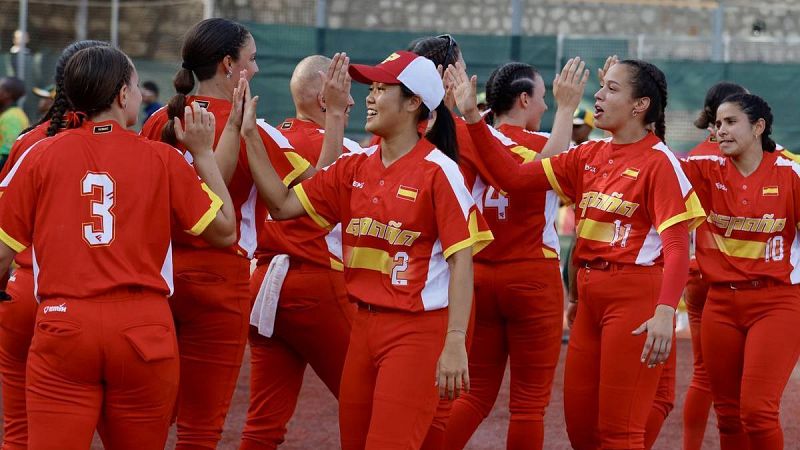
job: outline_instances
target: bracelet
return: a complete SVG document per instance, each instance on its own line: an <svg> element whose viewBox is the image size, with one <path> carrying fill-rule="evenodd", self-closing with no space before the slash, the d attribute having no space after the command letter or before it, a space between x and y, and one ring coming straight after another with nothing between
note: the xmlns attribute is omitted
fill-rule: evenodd
<svg viewBox="0 0 800 450"><path fill-rule="evenodd" d="M568 302L573 304L577 304L578 303L578 299L568 299Z"/></svg>
<svg viewBox="0 0 800 450"><path fill-rule="evenodd" d="M447 331L447 335L448 334L452 332L460 333L466 337L466 333L464 330L456 329L448 329Z"/></svg>

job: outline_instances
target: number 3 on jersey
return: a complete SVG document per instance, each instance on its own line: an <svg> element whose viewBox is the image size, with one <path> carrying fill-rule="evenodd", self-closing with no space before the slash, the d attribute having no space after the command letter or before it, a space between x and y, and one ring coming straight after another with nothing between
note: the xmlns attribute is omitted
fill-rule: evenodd
<svg viewBox="0 0 800 450"><path fill-rule="evenodd" d="M114 238L114 216L111 210L114 205L115 184L108 174L88 172L81 182L81 192L83 196L91 196L90 205L90 215L95 221L83 224L83 236L85 241L91 246L104 246L110 244Z"/></svg>
<svg viewBox="0 0 800 450"><path fill-rule="evenodd" d="M490 186L487 190L485 195L484 204L485 208L497 208L497 219L501 221L506 220L506 210L509 205L509 200L507 197Z"/></svg>

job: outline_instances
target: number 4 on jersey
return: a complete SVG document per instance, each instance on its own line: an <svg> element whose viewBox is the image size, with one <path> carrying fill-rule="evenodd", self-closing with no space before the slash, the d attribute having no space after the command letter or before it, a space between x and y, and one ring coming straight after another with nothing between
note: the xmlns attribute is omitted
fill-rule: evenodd
<svg viewBox="0 0 800 450"><path fill-rule="evenodd" d="M502 221L506 220L506 210L509 205L509 200L507 197L490 186L487 190L485 195L484 204L485 208L497 208L497 216L498 220Z"/></svg>
<svg viewBox="0 0 800 450"><path fill-rule="evenodd" d="M93 219L99 220L100 225L98 227L96 222L83 224L83 239L91 246L104 246L110 244L114 238L114 216L111 210L114 205L115 184L108 174L104 173L98 173L88 172L81 182L81 194L84 196L91 196L90 207L91 215Z"/></svg>

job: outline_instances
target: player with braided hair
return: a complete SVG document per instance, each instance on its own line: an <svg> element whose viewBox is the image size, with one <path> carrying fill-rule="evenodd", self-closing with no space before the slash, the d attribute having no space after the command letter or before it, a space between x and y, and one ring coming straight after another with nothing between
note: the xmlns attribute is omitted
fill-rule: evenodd
<svg viewBox="0 0 800 450"><path fill-rule="evenodd" d="M462 449L481 422L490 412L498 394L509 357L511 362L510 415L507 442L507 449L543 449L544 428L543 420L561 347L563 312L563 291L560 275L558 238L554 224L560 200L555 192L501 192L490 186L481 200L485 219L497 238L475 260L476 323L470 356L471 390L455 401L447 427L446 444L447 449ZM547 135L538 132L542 115L547 109L544 99L546 89L541 75L530 65L512 62L499 67L490 75L486 87L486 101L495 116L495 133L519 164L532 161L547 144ZM531 277L532 272L538 274L535 282Z"/></svg>
<svg viewBox="0 0 800 450"><path fill-rule="evenodd" d="M2 388L4 424L3 450L26 448L28 435L25 401L25 366L34 330L34 321L36 313L36 301L34 297L33 267L30 249L17 254L15 258L16 268L6 288L11 300L0 302L0 375L2 379ZM111 45L103 41L85 40L72 43L63 50L56 65L54 78L56 93L53 105L37 124L22 134L12 146L8 160L0 173L0 179L4 179L24 152L34 144L47 137L53 136L66 126L66 118L70 103L64 92L64 70L70 58L79 51L85 48Z"/></svg>
<svg viewBox="0 0 800 450"><path fill-rule="evenodd" d="M148 119L141 133L151 139L173 143L182 108L196 102L216 116L215 150L214 156L231 194L237 219L237 243L226 249L210 248L204 241L176 232L173 243L174 265L176 275L175 292L169 301L176 323L181 362L181 379L177 407L178 449L216 448L235 387L248 335L250 310L249 279L250 261L257 245L256 226L264 221L256 207L257 195L243 145L237 132L223 134L225 128L242 119L231 113L233 93L243 94L245 82L258 72L255 40L243 25L219 17L200 21L186 33L182 51L183 62L174 79L177 95ZM287 154L270 136L280 133L266 123L259 128L259 133L274 165L296 177L310 166L300 156ZM188 95L195 86L195 76L198 88L194 95Z"/></svg>
<svg viewBox="0 0 800 450"><path fill-rule="evenodd" d="M771 138L773 116L769 105L759 96L738 92L724 99L716 110L715 119L716 141L723 156L707 155L690 157L682 162L684 170L697 188L702 203L709 213L707 223L697 231L696 256L703 279L709 286L703 310L700 336L704 366L708 375L723 450L756 449L775 450L784 448L779 412L781 396L800 354L800 331L797 326L800 316L800 270L792 254L799 238L796 224L800 219L800 165L776 152L777 145Z"/></svg>
<svg viewBox="0 0 800 450"><path fill-rule="evenodd" d="M646 425L662 372L661 367L671 353L675 308L686 281L688 270L688 230L702 221L703 211L686 175L667 146L649 128L654 121L659 134L663 134L663 109L666 105L664 76L656 67L642 61L622 61L605 71L601 88L595 95L595 125L611 133L610 139L588 142L558 156L518 166L507 181L510 189L555 190L564 201L577 203L579 210L578 236L573 263L581 268L577 274L577 294L567 313L573 322L565 370L565 414L570 442L575 449L614 448L644 449ZM489 152L484 159L488 166L497 168L502 164L494 161L507 156L474 106L475 79L453 70L456 97L475 143ZM553 85L558 106L552 135L546 146L568 146L573 113L583 93Z"/></svg>

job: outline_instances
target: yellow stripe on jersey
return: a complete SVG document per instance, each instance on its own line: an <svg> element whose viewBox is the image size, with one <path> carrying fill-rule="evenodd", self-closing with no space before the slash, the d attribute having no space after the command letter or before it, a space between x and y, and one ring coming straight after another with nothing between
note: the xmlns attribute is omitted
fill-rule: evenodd
<svg viewBox="0 0 800 450"><path fill-rule="evenodd" d="M301 184L296 184L293 189L298 199L308 215L318 226L329 231L333 229L333 226L324 218L317 213L313 205L307 196Z"/></svg>
<svg viewBox="0 0 800 450"><path fill-rule="evenodd" d="M474 209L470 214L468 224L469 236L468 238L450 246L444 250L443 255L446 260L448 258L453 254L458 251L472 246L472 254L475 255L491 243L494 239L493 235L490 230L482 231L479 230L478 225L477 213Z"/></svg>
<svg viewBox="0 0 800 450"><path fill-rule="evenodd" d="M528 163L534 161L538 153L524 146L519 145L514 147L509 150L522 158L524 163Z"/></svg>
<svg viewBox="0 0 800 450"><path fill-rule="evenodd" d="M615 229L614 224L596 221L589 219L581 219L577 226L577 233L578 237L597 241L610 243L614 239Z"/></svg>
<svg viewBox="0 0 800 450"><path fill-rule="evenodd" d="M351 251L345 263L345 266L352 269L364 269L377 271L387 275L390 274L393 266L393 259L387 251L366 247L352 247Z"/></svg>
<svg viewBox="0 0 800 450"><path fill-rule="evenodd" d="M289 186L303 173L312 165L304 158L295 152L287 151L283 153L293 168L293 170L282 180L285 186Z"/></svg>
<svg viewBox="0 0 800 450"><path fill-rule="evenodd" d="M800 155L795 154L790 151L787 149L783 149L780 153L781 156L792 161L800 163Z"/></svg>
<svg viewBox="0 0 800 450"><path fill-rule="evenodd" d="M552 167L552 164L549 158L541 160L545 174L552 188L566 205L570 205L574 202L565 195L559 183Z"/></svg>
<svg viewBox="0 0 800 450"><path fill-rule="evenodd" d="M542 251L545 258L548 259L558 259L559 255L555 252L547 248L543 247L542 246Z"/></svg>
<svg viewBox="0 0 800 450"><path fill-rule="evenodd" d="M331 258L329 258L330 262L330 266L332 270L340 271L340 272L344 270L344 266L342 263L335 259Z"/></svg>
<svg viewBox="0 0 800 450"><path fill-rule="evenodd" d="M686 212L676 215L665 221L658 227L657 231L659 234L664 230L675 224L686 220L690 232L695 229L704 222L706 215L695 192L692 192L685 202Z"/></svg>
<svg viewBox="0 0 800 450"><path fill-rule="evenodd" d="M735 257L751 259L763 259L766 251L766 243L764 242L743 240L728 238L712 233L715 242L719 250L726 255Z"/></svg>
<svg viewBox="0 0 800 450"><path fill-rule="evenodd" d="M197 236L203 233L208 226L215 218L223 203L221 199L204 183L201 183L201 187L207 194L211 200L211 204L205 214L199 219L197 223L188 230L185 231L192 235Z"/></svg>
<svg viewBox="0 0 800 450"><path fill-rule="evenodd" d="M25 250L27 246L25 246L7 234L4 230L0 228L0 240L16 252L19 253Z"/></svg>

